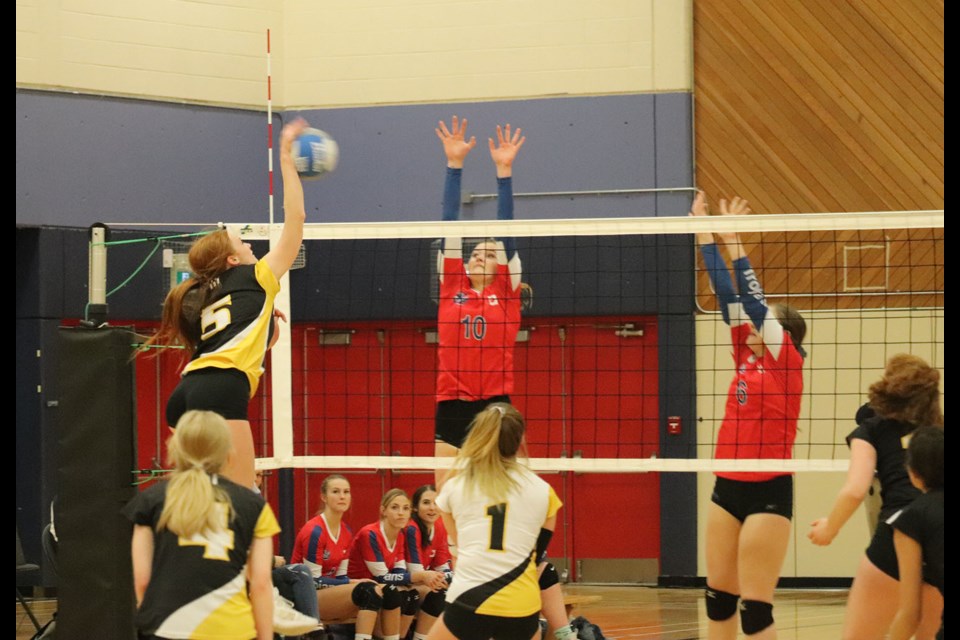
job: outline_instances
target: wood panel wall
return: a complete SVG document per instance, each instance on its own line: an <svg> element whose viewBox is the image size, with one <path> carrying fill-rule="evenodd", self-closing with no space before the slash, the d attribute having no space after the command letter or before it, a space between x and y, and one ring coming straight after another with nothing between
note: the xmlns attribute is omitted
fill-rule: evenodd
<svg viewBox="0 0 960 640"><path fill-rule="evenodd" d="M763 213L877 211L944 208L944 2L935 0L767 0L763 1L697 0L694 4L694 64L697 183L714 199L735 194L748 198L755 212ZM943 277L943 230L932 233L895 231L866 234L794 234L790 237L762 237L746 237L755 263L764 267L763 281L768 292L795 295L801 308L942 305ZM709 308L709 294L700 301Z"/></svg>

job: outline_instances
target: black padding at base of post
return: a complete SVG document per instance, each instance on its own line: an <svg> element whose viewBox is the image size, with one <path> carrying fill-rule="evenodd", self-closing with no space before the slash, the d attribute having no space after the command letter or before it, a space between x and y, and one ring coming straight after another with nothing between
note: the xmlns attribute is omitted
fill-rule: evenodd
<svg viewBox="0 0 960 640"><path fill-rule="evenodd" d="M121 515L121 509L135 494L132 470L136 468L136 411L133 354L134 335L129 329L107 328L93 330L61 328L59 332L60 350L60 390L57 447L57 472L58 496L55 520L58 537L59 593L57 633L66 638L134 638L134 598L130 551L131 524Z"/></svg>

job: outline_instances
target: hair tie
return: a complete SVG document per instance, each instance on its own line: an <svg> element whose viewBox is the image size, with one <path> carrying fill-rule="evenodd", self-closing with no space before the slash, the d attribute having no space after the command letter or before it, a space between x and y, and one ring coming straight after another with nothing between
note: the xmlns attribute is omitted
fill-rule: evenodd
<svg viewBox="0 0 960 640"><path fill-rule="evenodd" d="M192 463L191 464L191 469L197 469L195 470L206 471L202 462L194 462Z"/></svg>
<svg viewBox="0 0 960 640"><path fill-rule="evenodd" d="M499 411L500 415L503 416L505 415L505 410L503 406L499 405L494 405L494 407L492 407L498 411Z"/></svg>

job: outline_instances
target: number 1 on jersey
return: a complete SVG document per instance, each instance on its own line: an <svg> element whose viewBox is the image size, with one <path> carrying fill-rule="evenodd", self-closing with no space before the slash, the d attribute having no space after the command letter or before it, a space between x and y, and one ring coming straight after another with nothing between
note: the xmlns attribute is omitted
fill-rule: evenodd
<svg viewBox="0 0 960 640"><path fill-rule="evenodd" d="M486 511L487 516L491 518L491 530L489 548L491 550L504 551L504 532L507 506L507 502L498 504L489 506Z"/></svg>

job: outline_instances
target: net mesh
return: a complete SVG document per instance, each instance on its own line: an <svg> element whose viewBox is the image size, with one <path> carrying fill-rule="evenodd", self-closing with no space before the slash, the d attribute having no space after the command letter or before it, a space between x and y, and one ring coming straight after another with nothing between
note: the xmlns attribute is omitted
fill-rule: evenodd
<svg viewBox="0 0 960 640"><path fill-rule="evenodd" d="M293 375L289 391L261 384L263 466L432 469L437 366L436 235L456 235L475 238L515 236L523 264L523 280L534 288L534 308L524 313L514 352L515 387L511 399L528 419L528 444L533 466L542 470L621 471L791 468L802 471L846 469L846 437L869 384L879 377L886 359L897 352L915 353L943 370L943 233L941 212L899 213L595 220L431 223L396 225L309 225L305 235L313 266L290 284L295 318L302 313L318 320L293 323L287 361L282 347L273 351L271 367L289 366ZM792 461L711 461L733 373L729 337L693 241L693 232L739 231L770 302L788 302L806 317L808 329L798 436ZM292 420L268 427L270 402L290 402Z"/></svg>

